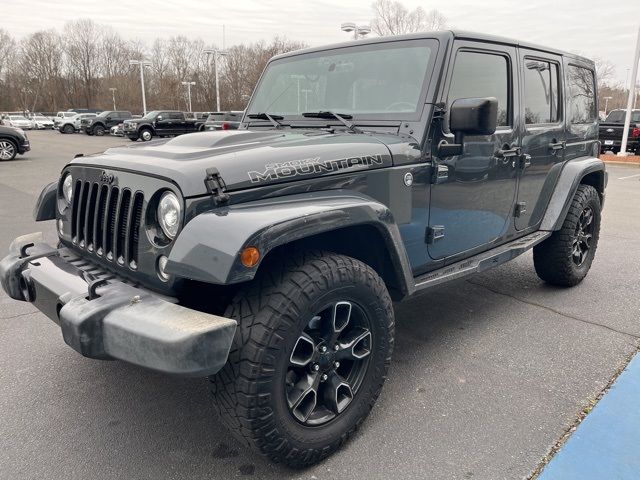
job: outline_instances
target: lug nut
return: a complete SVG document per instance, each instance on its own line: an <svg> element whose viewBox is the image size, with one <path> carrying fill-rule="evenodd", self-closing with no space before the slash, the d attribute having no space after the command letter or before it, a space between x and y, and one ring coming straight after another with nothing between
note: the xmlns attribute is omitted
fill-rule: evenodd
<svg viewBox="0 0 640 480"><path fill-rule="evenodd" d="M320 368L318 364L314 364L313 366L313 370L315 371L319 371L319 367Z"/></svg>
<svg viewBox="0 0 640 480"><path fill-rule="evenodd" d="M321 378L322 381L326 381L328 379L328 375L327 374L323 374Z"/></svg>
<svg viewBox="0 0 640 480"><path fill-rule="evenodd" d="M340 367L340 362L336 361L334 364L334 366L336 369Z"/></svg>
<svg viewBox="0 0 640 480"><path fill-rule="evenodd" d="M323 346L321 346L320 350L323 354L324 353L327 351L327 348L324 344Z"/></svg>
<svg viewBox="0 0 640 480"><path fill-rule="evenodd" d="M334 350L337 351L339 350L339 345L337 344L334 345Z"/></svg>

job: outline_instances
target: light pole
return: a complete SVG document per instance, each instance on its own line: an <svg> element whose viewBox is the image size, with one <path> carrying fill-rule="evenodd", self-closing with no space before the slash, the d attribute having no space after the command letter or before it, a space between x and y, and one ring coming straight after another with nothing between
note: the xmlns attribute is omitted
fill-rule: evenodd
<svg viewBox="0 0 640 480"><path fill-rule="evenodd" d="M112 92L113 107L114 111L117 110L116 105L115 97L115 93L117 90L117 88L112 87L108 89Z"/></svg>
<svg viewBox="0 0 640 480"><path fill-rule="evenodd" d="M209 65L209 56L213 55L214 68L215 72L215 78L216 100L216 104L217 112L221 110L220 104L219 81L219 75L218 68L219 58L228 54L228 52L223 50L213 49L205 49L204 52L207 56L207 61Z"/></svg>
<svg viewBox="0 0 640 480"><path fill-rule="evenodd" d="M355 41L361 37L365 36L371 32L371 29L369 25L357 25L352 22L341 23L341 30L348 33L353 32Z"/></svg>
<svg viewBox="0 0 640 480"><path fill-rule="evenodd" d="M197 85L196 84L196 82L190 81L182 81L181 84L187 86L188 96L188 108L190 113L192 111L191 92L191 86Z"/></svg>
<svg viewBox="0 0 640 480"><path fill-rule="evenodd" d="M620 156L625 156L629 154L626 151L627 144L633 103L635 95L635 91L638 75L638 64L640 61L640 26L637 32L637 37L635 51L633 59L631 77L629 87L628 97L626 111L623 133L620 149L617 155Z"/></svg>
<svg viewBox="0 0 640 480"><path fill-rule="evenodd" d="M140 74L142 94L143 111L143 115L147 115L146 102L145 90L144 79L144 66L151 66L151 62L144 60L129 60L130 65L140 65Z"/></svg>
<svg viewBox="0 0 640 480"><path fill-rule="evenodd" d="M604 113L605 117L607 116L608 106L608 101L613 98L610 96L606 96L608 97L603 97L605 100L605 106Z"/></svg>

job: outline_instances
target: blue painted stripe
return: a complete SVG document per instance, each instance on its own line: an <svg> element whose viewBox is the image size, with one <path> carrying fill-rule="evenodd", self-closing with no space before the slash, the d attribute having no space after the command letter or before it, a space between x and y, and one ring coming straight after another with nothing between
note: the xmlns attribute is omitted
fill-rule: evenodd
<svg viewBox="0 0 640 480"><path fill-rule="evenodd" d="M615 382L609 391L586 417L559 452L544 469L538 480L638 480L640 476L640 355L636 355Z"/></svg>

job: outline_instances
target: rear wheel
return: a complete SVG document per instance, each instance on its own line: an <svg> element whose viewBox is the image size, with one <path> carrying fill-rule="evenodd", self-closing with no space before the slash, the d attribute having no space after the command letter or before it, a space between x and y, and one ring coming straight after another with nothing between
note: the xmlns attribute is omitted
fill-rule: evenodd
<svg viewBox="0 0 640 480"><path fill-rule="evenodd" d="M16 144L12 141L8 139L0 139L0 160L5 161L13 160L17 154L17 148Z"/></svg>
<svg viewBox="0 0 640 480"><path fill-rule="evenodd" d="M97 136L103 136L105 133L105 129L103 126L99 125L93 127L93 134L94 134Z"/></svg>
<svg viewBox="0 0 640 480"><path fill-rule="evenodd" d="M535 247L533 251L534 263L537 275L543 280L551 284L561 286L574 286L581 282L587 274L594 258L598 242L601 216L601 204L599 194L593 186L581 184L578 188L561 229L555 232L547 239Z"/></svg>
<svg viewBox="0 0 640 480"><path fill-rule="evenodd" d="M238 320L238 327L228 361L223 370L211 378L215 405L223 421L238 438L274 460L296 467L311 465L331 454L345 442L367 416L379 394L385 379L393 347L394 318L391 300L383 281L370 267L352 258L330 253L308 252L293 258L261 266L262 274L238 293L225 314Z"/></svg>

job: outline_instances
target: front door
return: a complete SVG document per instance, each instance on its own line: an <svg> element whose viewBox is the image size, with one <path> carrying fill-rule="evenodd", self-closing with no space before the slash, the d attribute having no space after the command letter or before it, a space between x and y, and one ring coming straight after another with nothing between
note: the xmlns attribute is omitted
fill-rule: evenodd
<svg viewBox="0 0 640 480"><path fill-rule="evenodd" d="M517 202L515 210L515 226L518 231L537 226L541 220L560 172L564 160L565 140L565 131L561 98L562 61L559 56L524 49L520 49L520 64L522 65L521 92L522 109L521 120L523 126L521 143L523 156L520 163Z"/></svg>
<svg viewBox="0 0 640 480"><path fill-rule="evenodd" d="M476 42L458 41L454 46L454 63L450 67L440 101L445 103L448 108L457 98L486 97L498 98L498 126L494 135L482 136L465 136L463 155L434 159L434 165L438 172L431 189L428 241L428 251L431 258L462 257L487 248L493 243L502 241L511 225L516 189L516 165L519 151L518 138L519 118L512 112L518 112L518 91L517 52L514 47L488 45ZM453 143L453 135L446 132L441 140ZM444 124L449 126L446 117Z"/></svg>

